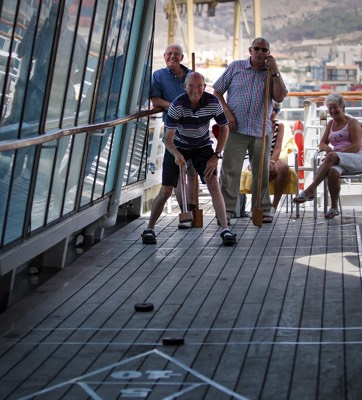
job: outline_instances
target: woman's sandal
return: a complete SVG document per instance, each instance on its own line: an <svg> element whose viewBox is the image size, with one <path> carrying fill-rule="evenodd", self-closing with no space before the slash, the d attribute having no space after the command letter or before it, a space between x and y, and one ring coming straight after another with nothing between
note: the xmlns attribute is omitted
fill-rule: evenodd
<svg viewBox="0 0 362 400"><path fill-rule="evenodd" d="M262 222L265 223L272 223L273 221L273 216L269 215L263 215L263 217Z"/></svg>
<svg viewBox="0 0 362 400"><path fill-rule="evenodd" d="M334 219L334 217L338 216L340 214L337 209L333 208L330 208L327 213L326 213L324 217L326 218L324 219Z"/></svg>
<svg viewBox="0 0 362 400"><path fill-rule="evenodd" d="M314 196L309 197L304 193L306 192L302 191L294 198L293 197L293 202L296 203L300 203L300 204L305 202L314 200Z"/></svg>

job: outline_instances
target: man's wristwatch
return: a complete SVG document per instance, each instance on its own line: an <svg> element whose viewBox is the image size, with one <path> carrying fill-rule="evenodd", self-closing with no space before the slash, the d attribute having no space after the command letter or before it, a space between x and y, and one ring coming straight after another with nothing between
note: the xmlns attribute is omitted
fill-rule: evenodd
<svg viewBox="0 0 362 400"><path fill-rule="evenodd" d="M223 157L221 152L214 152L214 154L217 158L222 159Z"/></svg>

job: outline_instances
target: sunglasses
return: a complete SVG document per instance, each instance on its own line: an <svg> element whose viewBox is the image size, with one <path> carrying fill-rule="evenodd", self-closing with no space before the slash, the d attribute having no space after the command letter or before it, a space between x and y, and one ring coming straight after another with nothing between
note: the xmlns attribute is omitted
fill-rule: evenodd
<svg viewBox="0 0 362 400"><path fill-rule="evenodd" d="M255 47L252 48L257 52L261 50L262 50L263 53L265 53L269 51L269 50L268 48L264 48L255 46Z"/></svg>
<svg viewBox="0 0 362 400"><path fill-rule="evenodd" d="M273 110L276 114L280 112L280 108L273 108Z"/></svg>

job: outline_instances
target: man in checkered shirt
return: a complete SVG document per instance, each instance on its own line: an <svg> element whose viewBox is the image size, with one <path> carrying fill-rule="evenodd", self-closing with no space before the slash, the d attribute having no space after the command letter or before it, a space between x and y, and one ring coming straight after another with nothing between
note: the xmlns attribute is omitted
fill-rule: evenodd
<svg viewBox="0 0 362 400"><path fill-rule="evenodd" d="M249 152L253 175L252 210L256 203L263 128L264 103L268 68L271 72L271 88L268 100L268 108L266 120L266 131L264 159L264 168L262 176L262 187L260 207L263 211L263 222L273 222L270 213L271 204L268 185L269 175L270 149L270 141L272 130L270 117L272 110L272 100L281 104L288 92L281 76L275 59L270 53L270 43L264 38L260 37L255 39L249 49L250 57L244 60L238 60L231 63L213 86L215 95L223 105L225 114L229 121L230 131L224 151L224 156L220 173L220 181L228 218L240 217L240 209L238 202L241 172L246 152ZM227 100L224 99L224 95L227 91Z"/></svg>

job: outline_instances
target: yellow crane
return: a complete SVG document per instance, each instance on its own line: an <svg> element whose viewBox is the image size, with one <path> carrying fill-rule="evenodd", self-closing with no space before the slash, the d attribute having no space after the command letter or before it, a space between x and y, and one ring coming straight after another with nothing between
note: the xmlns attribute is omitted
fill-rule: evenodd
<svg viewBox="0 0 362 400"><path fill-rule="evenodd" d="M219 3L234 3L233 40L233 58L236 59L240 58L240 50L241 46L240 39L240 31L241 17L243 16L241 0L168 0L165 9L168 19L168 44L171 44L175 42L175 38L176 20L180 26L181 24L180 12L181 14L187 13L187 38L183 37L186 53L188 54L188 58L190 61L194 50L194 6L196 6L196 10L201 6L207 6L207 14L209 18L215 15L216 8ZM261 27L260 0L254 0L254 37L262 36Z"/></svg>

